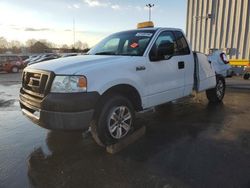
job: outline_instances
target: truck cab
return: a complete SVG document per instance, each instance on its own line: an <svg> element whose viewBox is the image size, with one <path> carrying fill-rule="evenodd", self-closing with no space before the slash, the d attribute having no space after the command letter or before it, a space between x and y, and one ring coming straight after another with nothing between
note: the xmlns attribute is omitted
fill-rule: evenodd
<svg viewBox="0 0 250 188"><path fill-rule="evenodd" d="M208 98L210 102L221 102L224 96L225 88L225 83L224 78L216 74L212 65L204 54L197 53L193 53L183 33L180 29L168 28L154 28L150 22L150 27L144 26L134 30L120 32L113 34L106 38L89 51L87 55L65 58L34 64L24 69L22 87L20 91L20 103L23 114L35 123L47 129L60 130L87 130L91 126L91 133L98 144L106 146L118 142L129 134L133 129L135 113L162 104L190 95L194 90L198 92L206 90Z"/></svg>

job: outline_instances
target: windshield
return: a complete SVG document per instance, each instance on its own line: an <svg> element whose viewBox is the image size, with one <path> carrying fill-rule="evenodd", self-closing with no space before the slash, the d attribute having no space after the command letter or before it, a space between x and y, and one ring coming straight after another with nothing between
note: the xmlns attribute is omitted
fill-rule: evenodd
<svg viewBox="0 0 250 188"><path fill-rule="evenodd" d="M138 56L142 56L144 53L149 43L155 32L155 30L136 30L132 31L129 31L117 33L110 36L106 38L89 51L88 55L117 55Z"/></svg>

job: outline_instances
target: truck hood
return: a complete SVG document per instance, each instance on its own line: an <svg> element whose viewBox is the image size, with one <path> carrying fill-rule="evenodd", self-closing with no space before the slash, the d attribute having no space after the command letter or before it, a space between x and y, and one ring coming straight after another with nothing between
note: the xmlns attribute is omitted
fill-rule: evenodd
<svg viewBox="0 0 250 188"><path fill-rule="evenodd" d="M54 60L46 61L31 65L26 68L26 70L31 69L35 69L48 71L52 71L56 74L61 74L72 75L77 74L84 73L83 71L94 67L99 64L104 64L116 62L128 61L128 58L132 58L129 56L119 56L89 55L83 55L79 56L69 57L56 59Z"/></svg>

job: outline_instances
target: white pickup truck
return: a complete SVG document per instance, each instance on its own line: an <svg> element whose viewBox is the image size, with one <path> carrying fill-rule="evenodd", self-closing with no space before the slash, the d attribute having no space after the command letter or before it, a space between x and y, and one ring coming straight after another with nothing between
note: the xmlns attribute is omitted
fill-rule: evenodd
<svg viewBox="0 0 250 188"><path fill-rule="evenodd" d="M24 69L22 79L22 87L20 90L20 103L23 114L25 115L35 123L45 128L55 130L87 130L91 125L91 131L93 136L97 142L106 145L112 144L127 136L132 130L135 118L135 113L159 105L190 95L194 90L198 92L206 91L207 97L210 102L217 103L222 101L225 91L225 82L224 77L216 73L211 62L209 62L206 55L199 53L193 53L181 29L165 28L144 27L138 29L116 33L106 38L89 51L87 55L57 59L32 65Z"/></svg>

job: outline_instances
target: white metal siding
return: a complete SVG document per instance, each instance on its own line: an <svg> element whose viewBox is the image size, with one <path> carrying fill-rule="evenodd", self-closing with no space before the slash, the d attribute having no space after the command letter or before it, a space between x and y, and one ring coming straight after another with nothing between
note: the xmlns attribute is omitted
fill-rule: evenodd
<svg viewBox="0 0 250 188"><path fill-rule="evenodd" d="M209 53L209 49L220 49L227 52L231 59L250 59L250 0L188 0L187 13L187 23L186 30L187 36L192 46L193 50L205 53Z"/></svg>

